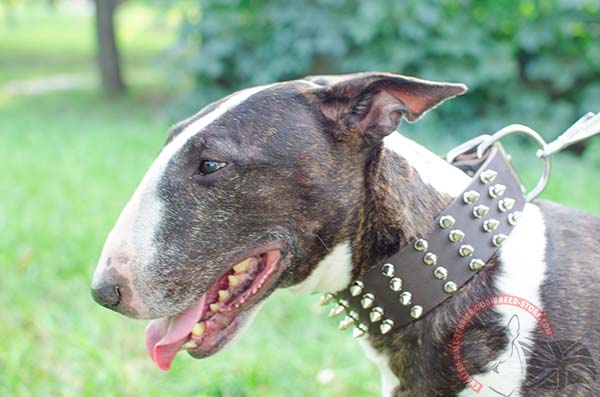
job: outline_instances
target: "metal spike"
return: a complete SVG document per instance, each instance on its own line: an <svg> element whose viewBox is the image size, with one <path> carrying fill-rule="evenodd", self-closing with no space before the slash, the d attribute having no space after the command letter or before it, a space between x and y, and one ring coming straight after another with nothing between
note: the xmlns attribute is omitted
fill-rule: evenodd
<svg viewBox="0 0 600 397"><path fill-rule="evenodd" d="M516 211L508 215L508 220L509 224L513 226L516 225L521 217L522 213L520 211Z"/></svg>
<svg viewBox="0 0 600 397"><path fill-rule="evenodd" d="M415 241L413 244L414 249L418 251L425 251L428 247L428 242L424 239L418 238L420 239L415 240Z"/></svg>
<svg viewBox="0 0 600 397"><path fill-rule="evenodd" d="M449 294L456 292L457 288L457 286L455 282L451 281L447 281L444 285L443 289L445 290L443 291Z"/></svg>
<svg viewBox="0 0 600 397"><path fill-rule="evenodd" d="M358 321L359 317L358 313L354 311L350 311L348 315L342 320L341 320L339 324L338 329L342 330L346 329L352 325L357 321Z"/></svg>
<svg viewBox="0 0 600 397"><path fill-rule="evenodd" d="M335 297L335 295L331 293L326 293L322 295L320 299L320 305L323 306L324 306L331 302Z"/></svg>
<svg viewBox="0 0 600 397"><path fill-rule="evenodd" d="M470 256L474 253L474 248L473 246L468 244L463 244L459 249L459 255L463 257Z"/></svg>
<svg viewBox="0 0 600 397"><path fill-rule="evenodd" d="M410 292L406 291L400 294L399 299L400 303L405 306L410 304L412 300L412 295Z"/></svg>
<svg viewBox="0 0 600 397"><path fill-rule="evenodd" d="M478 258L477 258L470 260L469 266L470 270L475 271L479 270L485 266L485 262L482 260Z"/></svg>
<svg viewBox="0 0 600 397"><path fill-rule="evenodd" d="M356 321L347 315L343 320L341 320L338 326L339 331L340 330L344 330L350 327Z"/></svg>
<svg viewBox="0 0 600 397"><path fill-rule="evenodd" d="M433 273L436 278L441 280L445 280L447 278L448 274L448 272L446 268L442 266L440 266L436 268Z"/></svg>
<svg viewBox="0 0 600 397"><path fill-rule="evenodd" d="M498 247L502 246L508 237L507 235L503 234L496 234L498 235L494 235L492 239L492 242L494 246Z"/></svg>
<svg viewBox="0 0 600 397"><path fill-rule="evenodd" d="M337 305L330 310L329 317L335 317L343 313L348 307L348 301L343 299L340 299Z"/></svg>
<svg viewBox="0 0 600 397"><path fill-rule="evenodd" d="M423 258L423 262L427 265L433 266L433 265L437 264L437 257L434 253L430 252L427 252Z"/></svg>
<svg viewBox="0 0 600 397"><path fill-rule="evenodd" d="M463 240L465 236L464 232L458 229L455 229L451 230L448 237L451 242L456 242L461 241Z"/></svg>
<svg viewBox="0 0 600 397"><path fill-rule="evenodd" d="M362 308L366 309L370 308L373 304L375 299L374 295L370 293L367 293L366 295L365 293L361 299L361 304Z"/></svg>
<svg viewBox="0 0 600 397"><path fill-rule="evenodd" d="M441 217L439 221L439 224L441 228L447 228L453 226L455 223L455 219L453 216L449 215L445 215Z"/></svg>
<svg viewBox="0 0 600 397"><path fill-rule="evenodd" d="M364 284L362 281L358 280L357 279L349 289L351 295L353 296L357 296L361 294L363 292Z"/></svg>
<svg viewBox="0 0 600 397"><path fill-rule="evenodd" d="M353 337L355 338L359 338L365 335L368 331L368 326L363 323L360 323L353 331Z"/></svg>
<svg viewBox="0 0 600 397"><path fill-rule="evenodd" d="M393 328L394 324L393 320L389 319L384 319L380 325L380 330L381 334L385 334L387 333Z"/></svg>
<svg viewBox="0 0 600 397"><path fill-rule="evenodd" d="M500 223L498 220L494 219L487 219L489 220L485 220L483 224L483 228L486 232L490 232L494 231L498 227Z"/></svg>
<svg viewBox="0 0 600 397"><path fill-rule="evenodd" d="M479 218L483 217L487 215L489 211L489 207L488 207L485 205L478 205L473 208L473 215L475 218Z"/></svg>
<svg viewBox="0 0 600 397"><path fill-rule="evenodd" d="M493 181L496 177L497 176L497 172L493 170L489 169L484 171L480 173L480 179L482 183L486 184Z"/></svg>
<svg viewBox="0 0 600 397"><path fill-rule="evenodd" d="M369 316L370 321L374 323L379 321L383 318L384 312L384 310L380 307L375 307L370 311Z"/></svg>
<svg viewBox="0 0 600 397"><path fill-rule="evenodd" d="M508 210L512 209L516 201L515 199L507 197L498 201L498 209L502 212L508 211Z"/></svg>
<svg viewBox="0 0 600 397"><path fill-rule="evenodd" d="M386 263L382 266L381 271L382 269L382 274L387 277L393 277L394 275L394 265L390 263Z"/></svg>
<svg viewBox="0 0 600 397"><path fill-rule="evenodd" d="M390 279L389 286L391 290L396 292L401 290L402 288L402 281L400 278L396 277Z"/></svg>
<svg viewBox="0 0 600 397"><path fill-rule="evenodd" d="M413 305L410 310L410 314L412 318L417 319L422 315L423 311L423 307L419 305Z"/></svg>
<svg viewBox="0 0 600 397"><path fill-rule="evenodd" d="M503 195L506 189L506 186L501 184L495 184L497 185L490 186L489 189L489 194L491 198L495 198L499 197Z"/></svg>
<svg viewBox="0 0 600 397"><path fill-rule="evenodd" d="M331 309L329 313L329 317L336 317L343 313L345 311L345 307L339 304L336 305L336 306Z"/></svg>
<svg viewBox="0 0 600 397"><path fill-rule="evenodd" d="M465 192L463 195L463 201L467 204L472 204L478 200L480 196L480 193L474 190L472 190Z"/></svg>

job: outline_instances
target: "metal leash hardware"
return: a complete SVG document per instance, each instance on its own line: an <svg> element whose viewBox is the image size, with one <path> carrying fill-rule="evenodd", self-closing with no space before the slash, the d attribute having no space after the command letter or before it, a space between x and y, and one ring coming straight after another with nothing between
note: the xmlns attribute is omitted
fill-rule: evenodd
<svg viewBox="0 0 600 397"><path fill-rule="evenodd" d="M452 163L459 156L470 151L476 150L477 158L482 158L485 152L494 144L508 136L516 134L524 136L534 141L538 147L536 154L537 157L544 160L544 173L533 190L526 194L527 201L531 201L538 197L544 190L549 180L551 169L551 163L550 156L565 149L569 146L600 133L600 113L596 114L589 112L579 119L555 140L547 144L539 133L529 127L519 124L513 124L503 128L491 135L485 134L472 139L456 147L449 151L446 157L447 162Z"/></svg>

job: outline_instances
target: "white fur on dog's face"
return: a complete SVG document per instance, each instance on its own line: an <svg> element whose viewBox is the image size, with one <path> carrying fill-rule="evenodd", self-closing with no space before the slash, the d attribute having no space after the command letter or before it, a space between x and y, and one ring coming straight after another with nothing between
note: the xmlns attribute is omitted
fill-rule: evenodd
<svg viewBox="0 0 600 397"><path fill-rule="evenodd" d="M259 86L239 92L231 96L209 113L191 123L164 147L143 178L140 184L123 210L107 239L94 275L93 287L102 284L108 272L115 272L128 282L132 294L128 304L131 310L141 317L146 316L148 312L158 312L163 304L162 293L152 287L152 283L144 279L144 273L150 276L150 272L145 272L145 268L157 260L155 237L161 223L164 219L165 202L159 197L158 187L169 164L190 140L217 119L233 109L254 94L270 86Z"/></svg>

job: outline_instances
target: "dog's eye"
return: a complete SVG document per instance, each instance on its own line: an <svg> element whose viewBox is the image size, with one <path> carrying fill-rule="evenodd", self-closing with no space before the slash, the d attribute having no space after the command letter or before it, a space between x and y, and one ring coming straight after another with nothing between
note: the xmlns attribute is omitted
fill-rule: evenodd
<svg viewBox="0 0 600 397"><path fill-rule="evenodd" d="M199 173L202 175L207 175L215 172L219 170L227 165L227 163L213 160L203 160L200 164L199 169Z"/></svg>

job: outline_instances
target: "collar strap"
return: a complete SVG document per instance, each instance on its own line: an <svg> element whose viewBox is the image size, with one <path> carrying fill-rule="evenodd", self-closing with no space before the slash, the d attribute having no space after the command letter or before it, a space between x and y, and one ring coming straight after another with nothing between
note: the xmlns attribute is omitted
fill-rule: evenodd
<svg viewBox="0 0 600 397"><path fill-rule="evenodd" d="M434 221L434 230L427 236L415 239L395 254L372 267L346 289L333 294L325 294L322 299L323 304L337 299L337 305L331 309L330 317L338 316L345 312L347 316L340 322L339 329L355 326L353 336L359 337L365 334L377 335L384 334L418 320L450 297L463 286L491 260L509 236L520 215L526 201L520 182L500 144L495 144L485 154L482 159L468 160L457 166L472 170L473 179L465 191L454 200Z"/></svg>

